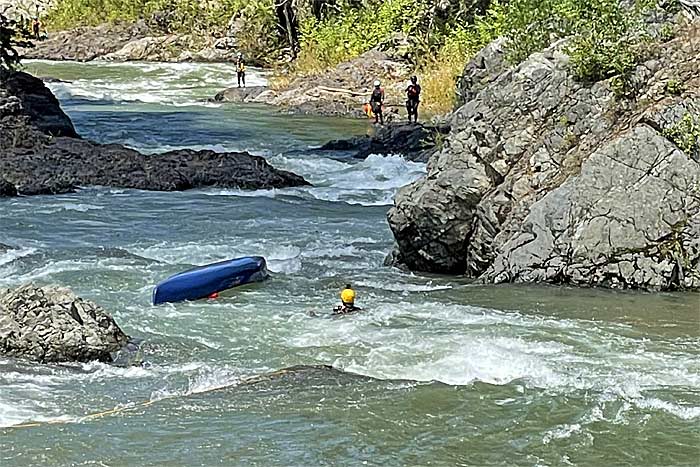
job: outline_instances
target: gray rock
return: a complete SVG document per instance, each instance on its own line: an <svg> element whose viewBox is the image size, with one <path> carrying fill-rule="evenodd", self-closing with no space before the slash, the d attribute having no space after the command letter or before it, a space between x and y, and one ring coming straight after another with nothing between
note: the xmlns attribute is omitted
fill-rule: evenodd
<svg viewBox="0 0 700 467"><path fill-rule="evenodd" d="M700 215L700 171L697 164L649 126L639 125L596 151L583 164L580 174L569 178L565 183L532 205L519 230L500 246L499 253L484 278L494 282L563 282L585 285L649 289L700 288L700 279L697 226Z"/></svg>
<svg viewBox="0 0 700 467"><path fill-rule="evenodd" d="M112 362L111 353L120 351L128 342L128 338L109 315L99 306L76 296L70 290L56 287L37 287L30 284L14 290L0 291L0 353L7 356L26 358L40 362L83 362L95 360L106 362Z"/></svg>
<svg viewBox="0 0 700 467"><path fill-rule="evenodd" d="M269 89L265 86L251 86L249 87L232 87L218 93L213 99L213 101L218 102L247 103L253 102L264 92Z"/></svg>
<svg viewBox="0 0 700 467"><path fill-rule="evenodd" d="M568 59L562 52L562 42L532 56L517 67L504 67L497 54L498 41L486 48L478 62L465 68L466 102L452 115L450 132L441 150L429 159L427 176L400 191L387 217L398 246L391 258L413 270L461 274L491 282L547 282L645 289L700 288L698 265L698 185L700 166L695 154L686 154L673 142L669 132L687 115L698 117L700 109L697 74L700 64L696 46L700 30L691 27L666 45L653 64L638 74L640 95L636 102L615 100L607 81L591 84L578 83L568 74ZM670 78L680 82L684 91L681 96L669 96L665 89Z"/></svg>

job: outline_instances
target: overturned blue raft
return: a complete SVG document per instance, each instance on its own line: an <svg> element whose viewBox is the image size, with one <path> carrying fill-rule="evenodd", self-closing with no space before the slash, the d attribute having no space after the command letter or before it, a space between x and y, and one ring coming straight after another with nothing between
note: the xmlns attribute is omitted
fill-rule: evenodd
<svg viewBox="0 0 700 467"><path fill-rule="evenodd" d="M153 291L153 305L169 302L178 302L188 300L195 300L208 297L213 294L241 285L265 280L268 276L265 258L252 256L233 259L191 269L172 276L157 284Z"/></svg>

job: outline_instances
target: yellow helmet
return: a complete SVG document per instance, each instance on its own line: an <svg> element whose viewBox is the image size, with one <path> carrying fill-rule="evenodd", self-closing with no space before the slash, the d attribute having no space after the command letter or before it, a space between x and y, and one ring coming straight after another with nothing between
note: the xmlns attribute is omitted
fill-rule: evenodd
<svg viewBox="0 0 700 467"><path fill-rule="evenodd" d="M356 296L355 291L350 288L346 288L341 292L340 296L342 302L346 304L353 304Z"/></svg>

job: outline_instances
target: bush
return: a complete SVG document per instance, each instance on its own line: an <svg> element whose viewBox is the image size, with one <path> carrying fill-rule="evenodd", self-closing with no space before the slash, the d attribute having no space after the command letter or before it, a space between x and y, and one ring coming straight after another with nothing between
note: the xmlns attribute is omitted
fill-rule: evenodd
<svg viewBox="0 0 700 467"><path fill-rule="evenodd" d="M671 127L664 130L663 135L667 138L672 141L686 154L690 157L700 158L700 117L694 116L687 112L682 119L678 123Z"/></svg>
<svg viewBox="0 0 700 467"><path fill-rule="evenodd" d="M343 61L356 57L385 41L399 31L409 36L416 37L425 12L426 0L387 0L361 8L345 8L337 15L320 21L313 17L306 18L300 26L301 50L297 68L302 72L311 72L332 67Z"/></svg>

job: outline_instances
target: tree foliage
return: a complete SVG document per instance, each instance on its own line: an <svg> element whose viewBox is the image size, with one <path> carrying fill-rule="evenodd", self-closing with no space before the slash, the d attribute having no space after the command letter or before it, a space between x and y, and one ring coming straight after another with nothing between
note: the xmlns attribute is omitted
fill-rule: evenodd
<svg viewBox="0 0 700 467"><path fill-rule="evenodd" d="M0 12L0 76L14 69L20 63L20 56L16 49L18 47L26 47L31 46L30 42L20 37L20 25L15 21L6 17Z"/></svg>

